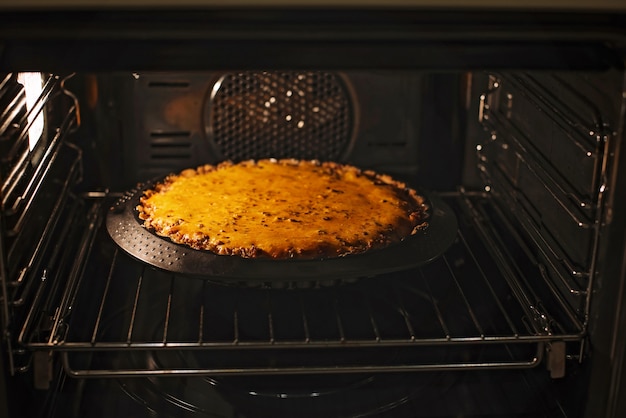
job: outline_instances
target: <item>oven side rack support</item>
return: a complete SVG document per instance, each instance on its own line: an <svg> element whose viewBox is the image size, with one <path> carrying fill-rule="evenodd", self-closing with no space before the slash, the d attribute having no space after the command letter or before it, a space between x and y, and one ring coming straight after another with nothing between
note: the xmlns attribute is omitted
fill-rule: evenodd
<svg viewBox="0 0 626 418"><path fill-rule="evenodd" d="M73 96L63 87L67 78L41 73L41 89L34 103L28 105L25 99L27 81L21 80L16 73L6 75L0 86L0 94L6 94L15 98L9 112L1 114L2 146L4 151L2 165L6 176L1 179L0 248L0 281L2 285L2 320L3 338L9 363L8 372L12 375L31 369L33 361L29 353L17 340L29 305L45 278L47 265L56 263L60 252L52 243L56 239L63 241L67 228L58 221L66 214L65 208L73 198L71 190L82 178L82 150L68 141L67 135L78 126L78 105L74 97L70 103L67 99ZM46 127L40 132L36 129L36 119L45 117ZM38 234L34 243L30 237ZM56 193L49 193L51 185ZM31 137L36 132L39 137Z"/></svg>
<svg viewBox="0 0 626 418"><path fill-rule="evenodd" d="M538 250L541 260L537 260L543 282L548 286L564 312L581 330L581 334L586 334L597 262L600 230L604 223L604 206L607 184L607 164L612 146L611 130L602 113L585 94L557 77L550 79L520 73L511 75L490 75L485 93L480 97L478 120L490 134L490 139L476 147L479 167L485 182L505 203L524 229ZM570 245L553 241L555 232L542 225L533 211L532 193L527 190L531 183L525 177L536 179L546 197L569 219L558 227L561 234L566 236L574 229L569 225L576 225L579 238L587 237L587 249L585 254L575 254ZM542 146L541 139L551 140L575 152L585 163L583 174L574 180L565 180L568 168L554 159ZM539 138L533 128L515 122L533 110L544 119L542 127L549 122L556 133L554 138ZM514 156L515 163L508 161L509 167L504 167L506 159ZM563 97L558 97L550 88L563 93Z"/></svg>

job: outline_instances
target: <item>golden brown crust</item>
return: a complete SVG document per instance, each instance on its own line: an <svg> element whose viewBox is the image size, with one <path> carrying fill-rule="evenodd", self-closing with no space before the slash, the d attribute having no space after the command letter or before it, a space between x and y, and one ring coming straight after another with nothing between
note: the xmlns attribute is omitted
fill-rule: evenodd
<svg viewBox="0 0 626 418"><path fill-rule="evenodd" d="M399 241L427 226L427 207L423 198L414 190L386 175L376 173L370 170L363 171L353 166L329 162L265 159L238 163L226 162L215 165L205 165L170 175L151 189L145 191L137 208L144 226L159 235L198 250L207 250L222 255L234 255L248 258L267 257L276 259L293 258L325 258L360 253Z"/></svg>

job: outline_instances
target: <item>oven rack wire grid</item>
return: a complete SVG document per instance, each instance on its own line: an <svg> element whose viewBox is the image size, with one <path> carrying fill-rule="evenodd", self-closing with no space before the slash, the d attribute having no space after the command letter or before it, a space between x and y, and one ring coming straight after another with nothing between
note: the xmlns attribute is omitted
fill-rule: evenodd
<svg viewBox="0 0 626 418"><path fill-rule="evenodd" d="M106 211L105 199L95 199L78 259L54 309L44 309L48 316L32 312L20 335L20 343L42 353L59 352L67 374L77 377L191 376L195 375L364 373L534 367L542 363L548 352L548 363L561 364L566 356L565 342L580 344L585 334L580 322L566 315L552 314L538 295L529 290L519 275L524 273L498 245L499 236L490 217L502 216L491 207L486 194L460 191L447 197L465 221L459 227L457 240L442 257L425 266L380 277L370 277L344 283L311 283L311 288L272 288L229 284L187 277L150 268L126 255L109 238L102 224Z"/></svg>

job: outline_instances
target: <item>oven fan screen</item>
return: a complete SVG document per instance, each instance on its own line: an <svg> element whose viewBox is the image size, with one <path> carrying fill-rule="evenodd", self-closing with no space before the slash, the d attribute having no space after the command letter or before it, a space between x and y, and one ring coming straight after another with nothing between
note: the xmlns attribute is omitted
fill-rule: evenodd
<svg viewBox="0 0 626 418"><path fill-rule="evenodd" d="M207 135L222 158L236 161L253 158L288 158L338 160L347 152L353 136L354 116L351 97L346 85L340 77L332 73L318 72L243 72L223 75L213 87L207 109Z"/></svg>

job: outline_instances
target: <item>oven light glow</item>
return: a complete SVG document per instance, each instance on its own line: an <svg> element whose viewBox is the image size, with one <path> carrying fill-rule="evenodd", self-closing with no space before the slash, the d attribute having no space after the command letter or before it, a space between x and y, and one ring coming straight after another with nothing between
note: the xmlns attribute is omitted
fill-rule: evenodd
<svg viewBox="0 0 626 418"><path fill-rule="evenodd" d="M29 132L28 130L29 142L29 149L32 151L43 135L44 123L44 119L43 112L32 112L31 110L33 109L43 90L43 79L41 73L33 72L26 72L24 73L19 73L17 78L18 82L24 86L24 88L26 99L26 107L28 114Z"/></svg>

